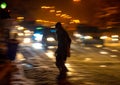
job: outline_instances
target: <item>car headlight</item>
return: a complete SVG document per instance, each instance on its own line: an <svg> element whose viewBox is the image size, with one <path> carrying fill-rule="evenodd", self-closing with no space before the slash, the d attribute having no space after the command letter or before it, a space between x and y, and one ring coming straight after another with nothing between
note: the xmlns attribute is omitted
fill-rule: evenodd
<svg viewBox="0 0 120 85"><path fill-rule="evenodd" d="M24 34L22 33L18 33L18 36L24 36Z"/></svg>
<svg viewBox="0 0 120 85"><path fill-rule="evenodd" d="M78 37L78 38L82 36L82 35L77 32L75 32L74 31L73 36Z"/></svg>
<svg viewBox="0 0 120 85"><path fill-rule="evenodd" d="M37 41L41 41L43 36L42 34L36 34L38 33L34 34L35 40Z"/></svg>
<svg viewBox="0 0 120 85"><path fill-rule="evenodd" d="M118 38L120 36L118 35L111 35L112 38Z"/></svg>
<svg viewBox="0 0 120 85"><path fill-rule="evenodd" d="M34 43L33 42L32 47L36 49L41 49L42 48L42 44L40 43Z"/></svg>
<svg viewBox="0 0 120 85"><path fill-rule="evenodd" d="M91 36L84 36L84 39L93 39L93 37Z"/></svg>
<svg viewBox="0 0 120 85"><path fill-rule="evenodd" d="M111 35L112 41L119 41L119 35Z"/></svg>
<svg viewBox="0 0 120 85"><path fill-rule="evenodd" d="M24 38L23 41L23 43L30 43L31 41L31 39L29 38Z"/></svg>
<svg viewBox="0 0 120 85"><path fill-rule="evenodd" d="M56 40L52 37L48 37L47 40L47 41L51 41L51 42Z"/></svg>
<svg viewBox="0 0 120 85"><path fill-rule="evenodd" d="M109 37L105 36L101 36L100 39L107 39Z"/></svg>
<svg viewBox="0 0 120 85"><path fill-rule="evenodd" d="M112 38L112 41L118 41L120 40L116 38Z"/></svg>

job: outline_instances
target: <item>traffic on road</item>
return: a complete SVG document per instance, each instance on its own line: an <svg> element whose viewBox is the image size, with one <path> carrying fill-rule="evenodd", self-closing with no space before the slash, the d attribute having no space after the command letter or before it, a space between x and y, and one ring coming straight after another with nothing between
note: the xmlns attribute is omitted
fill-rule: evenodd
<svg viewBox="0 0 120 85"><path fill-rule="evenodd" d="M120 25L120 0L33 0L13 0L0 0L0 64L1 71L0 76L0 84L5 84L9 83L17 85L50 85L120 85ZM10 78L6 77L10 75ZM14 80L14 83L10 83Z"/></svg>
<svg viewBox="0 0 120 85"><path fill-rule="evenodd" d="M119 58L120 54L119 55L120 49L119 47L108 47L90 46L80 45L77 43L72 43L71 48L71 56L72 57L68 58L66 65L68 67L69 71L68 73L67 71L67 80L64 80L65 82L70 83L73 85L81 85L79 84L88 85L86 84L95 85L102 85L100 84L109 85L119 85L120 75L119 68L120 68L119 64L120 64ZM51 49L45 50L41 49L37 49L30 47L22 47L20 50L20 52L24 55L25 61L23 61L24 65L25 73L26 73L26 77L29 79L33 78L36 82L34 83L39 84L44 83L41 81L46 81L52 85L57 85L55 80L57 75L59 74L58 69L57 71L54 61L55 63L55 57L54 55L55 49ZM47 71L44 76L39 72L43 72L42 71L43 68L46 72ZM41 78L45 78L46 80L39 79L39 76L41 76ZM29 73L27 72L31 72L32 70L33 74ZM50 77L53 76L52 78ZM42 70L41 68L42 66ZM33 76L34 74L34 78ZM44 72L43 73L44 75Z"/></svg>

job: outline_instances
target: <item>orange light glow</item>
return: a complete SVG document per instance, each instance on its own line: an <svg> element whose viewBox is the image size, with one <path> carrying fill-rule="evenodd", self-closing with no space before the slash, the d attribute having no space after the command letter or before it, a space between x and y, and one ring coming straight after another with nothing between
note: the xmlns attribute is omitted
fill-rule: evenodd
<svg viewBox="0 0 120 85"><path fill-rule="evenodd" d="M82 0L72 0L75 2L80 2Z"/></svg>

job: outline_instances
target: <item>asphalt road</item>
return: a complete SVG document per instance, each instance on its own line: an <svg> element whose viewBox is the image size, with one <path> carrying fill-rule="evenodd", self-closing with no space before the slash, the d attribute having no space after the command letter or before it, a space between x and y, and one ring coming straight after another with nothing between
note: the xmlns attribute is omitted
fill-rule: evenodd
<svg viewBox="0 0 120 85"><path fill-rule="evenodd" d="M78 44L72 44L71 49L71 57L69 57L66 63L67 68L68 66L69 71L67 74L67 78L64 80L57 81L56 78L59 73L54 63L55 62L55 58L54 55L55 49L49 50L35 49L31 47L22 47L20 48L20 52L22 53L26 60L22 61L23 66L25 74L26 77L32 81L36 82L35 83L35 85L120 85L120 48L118 47L110 48L112 47L104 47L86 46L82 46Z"/></svg>

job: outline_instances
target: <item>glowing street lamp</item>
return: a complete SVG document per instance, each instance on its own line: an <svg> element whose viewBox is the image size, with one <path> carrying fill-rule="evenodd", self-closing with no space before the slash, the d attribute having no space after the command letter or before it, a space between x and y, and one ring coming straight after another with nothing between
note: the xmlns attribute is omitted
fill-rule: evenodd
<svg viewBox="0 0 120 85"><path fill-rule="evenodd" d="M53 10L50 10L51 13L55 12L54 8Z"/></svg>
<svg viewBox="0 0 120 85"><path fill-rule="evenodd" d="M60 16L62 14L56 14L56 16Z"/></svg>
<svg viewBox="0 0 120 85"><path fill-rule="evenodd" d="M72 0L75 2L80 2L82 0Z"/></svg>
<svg viewBox="0 0 120 85"><path fill-rule="evenodd" d="M57 11L55 12L57 13L61 13L63 11L59 10Z"/></svg>
<svg viewBox="0 0 120 85"><path fill-rule="evenodd" d="M72 20L74 23L80 23L80 20L76 19Z"/></svg>
<svg viewBox="0 0 120 85"><path fill-rule="evenodd" d="M52 6L41 6L42 9L54 9L56 7Z"/></svg>

